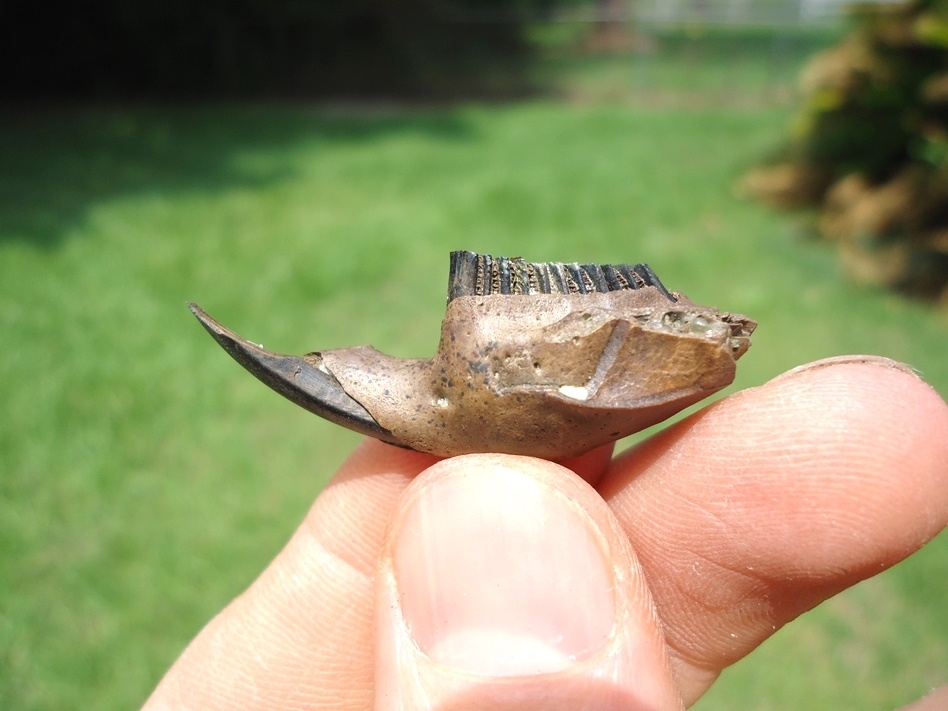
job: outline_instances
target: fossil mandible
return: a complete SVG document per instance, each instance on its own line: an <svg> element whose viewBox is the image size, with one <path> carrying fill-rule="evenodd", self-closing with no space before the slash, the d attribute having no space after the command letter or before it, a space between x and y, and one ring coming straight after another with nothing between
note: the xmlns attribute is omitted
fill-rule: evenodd
<svg viewBox="0 0 948 711"><path fill-rule="evenodd" d="M476 452L500 452L556 459L577 455L655 424L733 382L737 359L747 351L756 323L746 317L695 304L679 293L668 291L648 266L538 263L461 251L451 253L448 303L437 354L430 360L391 357L367 346L312 352L303 356L287 356L267 351L216 322L194 303L188 306L218 343L257 378L303 408L350 429L396 445L442 456Z"/></svg>

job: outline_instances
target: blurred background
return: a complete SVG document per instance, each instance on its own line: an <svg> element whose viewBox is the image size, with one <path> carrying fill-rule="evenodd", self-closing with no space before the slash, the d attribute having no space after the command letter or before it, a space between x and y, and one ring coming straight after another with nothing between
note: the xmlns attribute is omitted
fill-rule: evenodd
<svg viewBox="0 0 948 711"><path fill-rule="evenodd" d="M205 621L247 586L284 543L358 437L305 413L256 382L212 342L184 306L193 300L245 336L287 354L366 343L400 356L430 356L437 345L450 250L465 249L542 261L648 262L671 289L761 322L732 389L753 386L807 360L847 353L876 353L909 362L944 396L948 393L945 188L948 19L943 2L877 3L852 12L835 0L427 0L110 2L64 10L25 2L0 10L0 50L7 68L0 99L0 705L2 709L135 708ZM806 614L725 674L697 709L893 709L948 680L948 539L944 534L920 554Z"/></svg>

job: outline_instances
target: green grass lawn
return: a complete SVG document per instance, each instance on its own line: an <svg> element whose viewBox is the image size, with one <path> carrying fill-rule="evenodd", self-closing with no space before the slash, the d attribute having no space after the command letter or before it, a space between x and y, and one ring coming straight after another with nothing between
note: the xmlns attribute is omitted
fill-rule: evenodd
<svg viewBox="0 0 948 711"><path fill-rule="evenodd" d="M358 437L302 412L251 378L210 340L184 306L193 299L236 330L274 349L293 353L369 342L396 355L429 356L437 343L450 250L463 248L540 260L649 261L668 286L701 301L753 316L762 323L734 387L752 386L806 360L850 352L879 353L914 364L943 395L948 394L948 321L922 305L848 284L840 277L832 249L806 238L805 223L732 198L732 183L779 137L790 115L786 108L660 108L618 102L602 105L534 101L504 106L369 112L289 107L59 111L3 115L0 131L0 458L0 709L135 708L201 625L248 584L281 546ZM944 535L921 554L805 616L724 676L699 709L892 709L948 678L948 539Z"/></svg>

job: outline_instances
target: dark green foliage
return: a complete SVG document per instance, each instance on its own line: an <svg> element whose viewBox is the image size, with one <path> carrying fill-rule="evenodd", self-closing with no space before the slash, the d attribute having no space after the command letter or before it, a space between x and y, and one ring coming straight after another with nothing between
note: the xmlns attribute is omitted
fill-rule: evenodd
<svg viewBox="0 0 948 711"><path fill-rule="evenodd" d="M52 13L49 5L25 3L0 11L0 53L7 68L6 97L28 98L266 96L449 96L508 93L522 88L524 61L528 54L521 27L522 19L543 12L544 0L494 0L483 2L456 0L405 0L395 3L384 0L225 0L148 2L144 0L106 0L100 3L71 4Z"/></svg>
<svg viewBox="0 0 948 711"><path fill-rule="evenodd" d="M841 43L813 59L801 78L806 102L794 136L783 151L780 164L750 175L747 183L751 191L782 206L818 205L822 211L820 229L825 236L838 241L849 272L867 281L894 286L916 293L948 300L948 154L948 4L942 0L915 0L895 5L858 7L854 12L855 28Z"/></svg>

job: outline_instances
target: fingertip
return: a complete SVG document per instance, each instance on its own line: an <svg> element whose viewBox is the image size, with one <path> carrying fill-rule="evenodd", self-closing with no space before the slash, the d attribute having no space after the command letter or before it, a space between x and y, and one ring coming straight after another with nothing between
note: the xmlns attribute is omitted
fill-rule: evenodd
<svg viewBox="0 0 948 711"><path fill-rule="evenodd" d="M887 359L863 356L822 360L797 369L756 388L745 390L692 416L623 458L615 469L620 480L608 482L611 491L640 487L661 501L671 491L720 511L723 518L752 523L760 535L768 531L779 548L778 529L789 535L808 525L815 548L843 555L843 550L825 548L833 531L837 545L846 551L854 564L862 557L876 563L884 541L891 544L890 556L905 555L934 537L948 522L948 404L910 368ZM802 536L794 552L805 559L807 537ZM672 521L688 517L680 506L667 514Z"/></svg>
<svg viewBox="0 0 948 711"><path fill-rule="evenodd" d="M797 366L771 379L769 383L795 378L802 374L829 368L837 368L841 366L854 366L865 365L895 371L921 379L920 372L908 364L878 355L849 354L824 358Z"/></svg>
<svg viewBox="0 0 948 711"><path fill-rule="evenodd" d="M821 424L837 447L847 446L853 471L877 472L879 488L891 490L893 507L902 502L905 510L915 510L913 522L919 530L920 543L926 541L948 524L948 405L938 392L908 365L877 356L844 356L815 362L790 371L762 386L785 398L791 410L796 404L802 416L810 418L812 430Z"/></svg>
<svg viewBox="0 0 948 711"><path fill-rule="evenodd" d="M894 419L902 422L901 430L911 430L939 451L944 451L939 445L948 448L948 405L939 393L923 379L919 372L906 364L879 356L841 356L813 362L793 369L764 384L761 389L790 394L795 398L810 398L816 406L820 397L829 406L833 390L865 411L875 415L880 423L875 429L882 430Z"/></svg>
<svg viewBox="0 0 948 711"><path fill-rule="evenodd" d="M615 617L612 551L601 524L574 500L589 497L570 481L555 480L564 475L545 462L487 455L454 458L431 470L406 495L394 518L392 536L392 568L406 622L421 650L441 663L460 666L471 672L513 675L562 669L569 658L581 658L600 647L610 635ZM579 608L585 611L582 615L570 614Z"/></svg>
<svg viewBox="0 0 948 711"><path fill-rule="evenodd" d="M618 522L592 488L560 465L532 458L487 454L450 458L427 470L406 490L393 517L377 577L376 709L415 709L422 699L426 708L644 708L665 709L680 708L659 628L639 567ZM551 698L570 700L550 706Z"/></svg>
<svg viewBox="0 0 948 711"><path fill-rule="evenodd" d="M817 362L723 400L672 427L619 458L600 488L626 529L647 574L669 638L686 701L693 701L708 686L708 670L717 671L745 655L782 625L829 596L904 559L940 532L948 522L948 405L911 368L869 356Z"/></svg>

